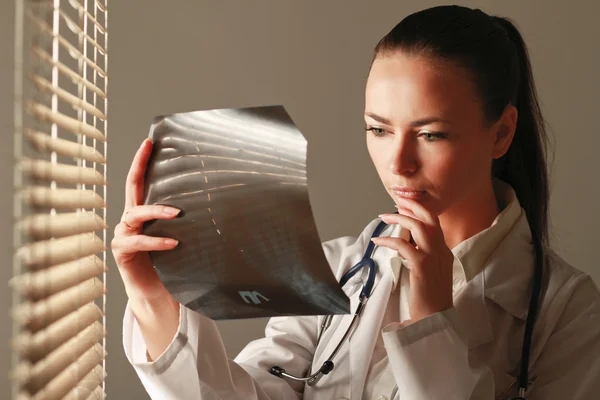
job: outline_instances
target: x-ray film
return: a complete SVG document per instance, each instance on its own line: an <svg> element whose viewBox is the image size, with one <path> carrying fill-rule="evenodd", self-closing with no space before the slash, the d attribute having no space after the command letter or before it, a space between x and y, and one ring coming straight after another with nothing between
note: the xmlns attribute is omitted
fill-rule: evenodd
<svg viewBox="0 0 600 400"><path fill-rule="evenodd" d="M349 300L339 286L325 257L310 206L307 183L306 164L307 142L282 106L265 106L248 108L207 110L174 114L155 118L150 130L150 137L154 144L145 179L145 204L158 204L172 206L183 210L176 219L168 220L154 220L144 226L144 235L176 238L180 243L172 250L150 252L152 262L160 278L174 298L187 307L213 319L230 319L295 315L349 314Z"/></svg>

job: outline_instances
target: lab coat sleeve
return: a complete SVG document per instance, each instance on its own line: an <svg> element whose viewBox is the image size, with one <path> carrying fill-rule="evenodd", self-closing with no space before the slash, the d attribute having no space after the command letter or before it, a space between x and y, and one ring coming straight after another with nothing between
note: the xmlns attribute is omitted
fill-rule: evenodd
<svg viewBox="0 0 600 400"><path fill-rule="evenodd" d="M264 338L250 342L234 360L228 359L223 342L215 322L184 306L180 306L180 319L177 333L163 354L153 361L147 361L145 341L132 311L127 303L123 324L123 343L126 355L152 399L202 399L289 400L302 398L304 385L275 377L268 372L271 367L277 365L298 376L304 375L310 367L315 349L318 325L316 316L287 317L272 317L266 326ZM344 267L356 238L352 237L341 237L323 243L323 250L329 263L333 270Z"/></svg>
<svg viewBox="0 0 600 400"><path fill-rule="evenodd" d="M276 317L270 319L265 330L265 337L249 343L234 360L228 359L222 339L215 322L184 306L180 306L180 319L177 333L165 351L155 361L147 361L145 341L132 311L127 303L123 324L123 344L127 358L134 368L151 399L204 400L227 399L262 400L297 400L303 397L304 384L279 378L269 373L270 368L276 365L297 376L304 376L312 365L318 330L318 316ZM362 251L374 227L380 222L375 218L365 229L359 237L347 236L337 238L321 243L328 263L337 279L348 268L360 259Z"/></svg>
<svg viewBox="0 0 600 400"><path fill-rule="evenodd" d="M408 325L398 323L389 325L384 329L383 337L394 376L403 398L414 400L428 399L465 400L493 400L495 391L493 371L486 365L474 366L469 364L468 355L469 351L458 312L454 307ZM589 276L581 275L576 283L570 286L569 298L540 354L531 366L530 377L538 376L536 383L527 395L530 400L596 400L600 391L600 296L597 288Z"/></svg>
<svg viewBox="0 0 600 400"><path fill-rule="evenodd" d="M221 337L215 322L191 310L184 306L180 306L180 321L178 331L166 350L155 361L147 361L145 343L138 324L128 303L125 311L123 329L123 344L127 358L134 368L146 390L152 399L174 399L181 400L190 399L214 400L218 399L295 400L301 397L301 387L297 386L293 388L285 381L268 373L268 368L275 364L285 365L286 370L300 374L307 370L312 358L313 344L313 336L316 331L316 317L272 318L267 325L265 338L250 343L246 349L234 360L228 359Z"/></svg>
<svg viewBox="0 0 600 400"><path fill-rule="evenodd" d="M555 327L539 357L535 362L531 374L538 377L530 396L530 400L556 400L560 399L581 400L597 400L600 396L600 295L596 286L589 276L581 274L574 285L569 285L570 298L561 314Z"/></svg>
<svg viewBox="0 0 600 400"><path fill-rule="evenodd" d="M388 325L383 332L383 339L398 388L402 398L414 400L434 399L457 400L494 400L494 386L492 370L484 366L475 368L469 364L465 332L460 332L460 316L454 307L409 324L397 323Z"/></svg>

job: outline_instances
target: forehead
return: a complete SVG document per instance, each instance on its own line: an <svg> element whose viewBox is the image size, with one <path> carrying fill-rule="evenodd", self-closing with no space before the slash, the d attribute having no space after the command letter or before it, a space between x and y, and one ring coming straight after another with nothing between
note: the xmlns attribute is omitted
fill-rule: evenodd
<svg viewBox="0 0 600 400"><path fill-rule="evenodd" d="M422 57L406 55L397 52L393 54L378 57L373 63L367 82L365 96L366 111L394 119L413 118L427 114L443 115L449 118L453 117L460 118L479 111L479 100L469 71L454 64L446 61L435 61Z"/></svg>

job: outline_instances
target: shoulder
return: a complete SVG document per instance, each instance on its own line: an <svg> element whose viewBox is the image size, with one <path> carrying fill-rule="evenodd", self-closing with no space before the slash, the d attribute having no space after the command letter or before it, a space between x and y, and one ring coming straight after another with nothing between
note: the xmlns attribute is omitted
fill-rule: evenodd
<svg viewBox="0 0 600 400"><path fill-rule="evenodd" d="M539 353L532 367L540 377L537 390L549 392L554 388L564 386L563 378L586 391L596 386L600 371L598 360L600 356L600 293L591 276L572 266L553 251L546 250L547 258L545 286L539 318L533 340L537 345ZM540 393L541 398L547 398Z"/></svg>
<svg viewBox="0 0 600 400"><path fill-rule="evenodd" d="M550 249L546 251L547 255L547 264L546 273L549 275L547 279L548 285L558 290L580 291L584 291L590 296L600 300L600 292L590 275L578 269L566 261L553 250Z"/></svg>
<svg viewBox="0 0 600 400"><path fill-rule="evenodd" d="M570 264L561 257L553 250L547 250L546 283L546 300L550 302L550 308L554 302L554 307L560 308L561 321L565 322L583 317L593 319L595 324L600 324L600 292L597 285L590 275L578 269Z"/></svg>

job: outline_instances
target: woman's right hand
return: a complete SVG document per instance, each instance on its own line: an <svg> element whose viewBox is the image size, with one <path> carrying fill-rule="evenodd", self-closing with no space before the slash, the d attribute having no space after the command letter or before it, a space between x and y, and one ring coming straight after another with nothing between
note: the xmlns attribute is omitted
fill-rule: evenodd
<svg viewBox="0 0 600 400"><path fill-rule="evenodd" d="M154 269L148 252L169 250L175 248L178 242L173 239L147 236L141 234L142 227L145 222L156 219L172 219L176 217L180 210L175 208L157 205L143 205L144 187L144 178L148 160L152 151L152 143L151 139L146 139L142 143L133 160L126 181L126 194L124 211L120 222L115 228L111 248L129 299L139 303L151 303L155 300L167 299L174 302Z"/></svg>

